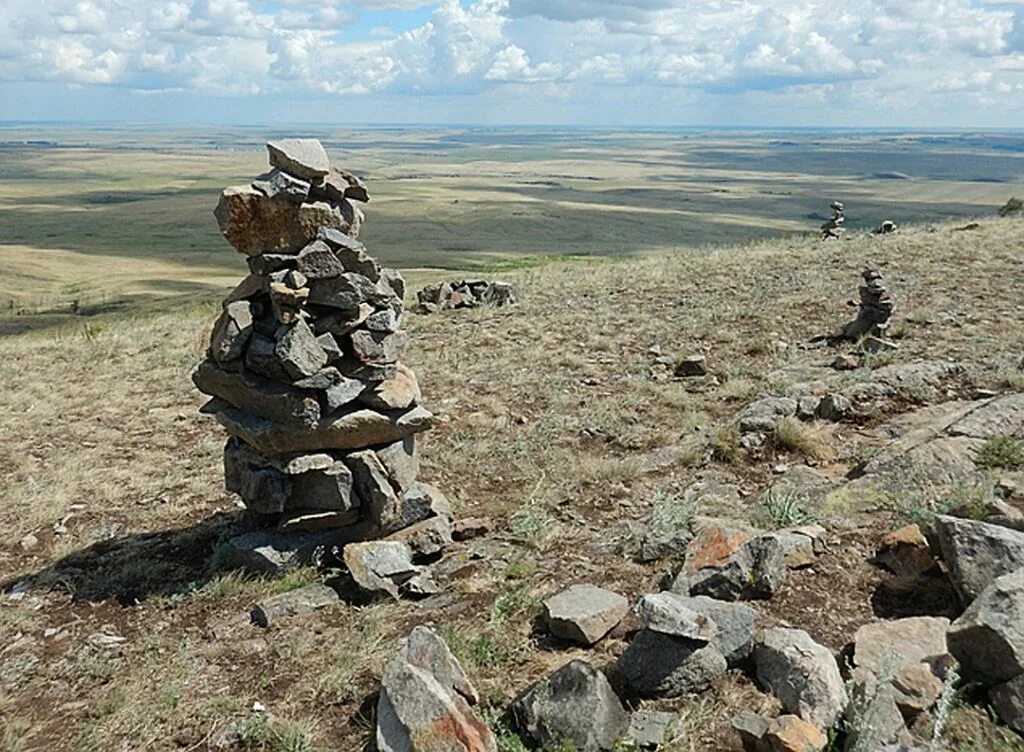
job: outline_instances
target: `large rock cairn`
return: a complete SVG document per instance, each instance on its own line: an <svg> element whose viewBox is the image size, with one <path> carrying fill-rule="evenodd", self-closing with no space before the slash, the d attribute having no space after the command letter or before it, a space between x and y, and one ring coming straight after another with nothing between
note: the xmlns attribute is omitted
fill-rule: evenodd
<svg viewBox="0 0 1024 752"><path fill-rule="evenodd" d="M845 222L844 206L841 202L835 201L829 206L832 211L832 215L821 227L821 240L839 239L843 231L843 227Z"/></svg>
<svg viewBox="0 0 1024 752"><path fill-rule="evenodd" d="M421 405L416 375L400 362L408 337L401 327L404 281L396 270L381 268L356 238L364 217L353 201L368 202L367 188L358 178L331 166L323 146L315 139L290 139L267 144L272 169L246 185L224 189L215 213L224 237L246 257L251 272L224 301L222 313L213 327L208 354L192 376L197 387L212 398L203 411L215 414L229 435L224 455L226 485L266 527L276 526L282 533L343 532L339 542L383 537L433 515L443 499L435 489L417 482L418 465L414 436L432 425L434 416Z"/></svg>

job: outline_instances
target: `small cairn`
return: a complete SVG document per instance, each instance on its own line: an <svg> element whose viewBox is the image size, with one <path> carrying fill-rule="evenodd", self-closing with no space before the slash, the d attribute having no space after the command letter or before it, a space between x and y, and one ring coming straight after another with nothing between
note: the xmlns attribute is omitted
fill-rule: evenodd
<svg viewBox="0 0 1024 752"><path fill-rule="evenodd" d="M841 202L835 201L830 206L833 213L831 217L821 226L821 240L840 239L845 221L844 206Z"/></svg>
<svg viewBox="0 0 1024 752"><path fill-rule="evenodd" d="M418 305L417 312L426 314L448 309L473 308L485 305L497 307L518 303L519 293L514 286L506 282L471 279L451 282L441 282L429 285L417 292Z"/></svg>
<svg viewBox="0 0 1024 752"><path fill-rule="evenodd" d="M416 375L400 362L408 337L401 327L405 284L397 270L381 268L356 238L365 216L353 202L370 200L363 181L331 165L323 147L316 139L289 139L267 144L272 170L246 185L224 189L215 213L224 237L247 258L250 273L224 301L222 313L213 327L207 356L192 375L197 388L212 398L202 410L214 414L230 435L224 451L225 482L264 528L277 527L277 537L331 531L339 544L383 537L430 517L447 506L437 490L415 480L419 470L414 436L434 425L433 415L421 405Z"/></svg>
<svg viewBox="0 0 1024 752"><path fill-rule="evenodd" d="M845 326L838 339L857 342L864 340L865 349L892 349L896 346L883 338L890 325L894 307L894 303L888 292L881 269L869 264L862 273L864 284L859 288L860 302L857 318Z"/></svg>
<svg viewBox="0 0 1024 752"><path fill-rule="evenodd" d="M882 222L874 229L873 234L878 235L891 234L896 232L898 228L897 224L893 221L887 219Z"/></svg>

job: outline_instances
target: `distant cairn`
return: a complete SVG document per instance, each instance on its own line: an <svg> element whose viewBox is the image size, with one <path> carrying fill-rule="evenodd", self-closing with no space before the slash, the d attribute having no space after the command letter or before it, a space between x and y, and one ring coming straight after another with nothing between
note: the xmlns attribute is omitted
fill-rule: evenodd
<svg viewBox="0 0 1024 752"><path fill-rule="evenodd" d="M426 314L448 309L473 308L483 306L499 307L517 303L519 299L518 290L509 283L497 281L490 282L480 279L471 279L451 282L440 282L426 286L417 292L417 312Z"/></svg>
<svg viewBox="0 0 1024 752"><path fill-rule="evenodd" d="M844 206L841 202L835 201L829 206L832 211L832 216L823 223L821 227L821 240L840 239L844 229L845 218L844 211Z"/></svg>
<svg viewBox="0 0 1024 752"><path fill-rule="evenodd" d="M888 219L883 221L873 230L873 234L878 235L890 234L895 233L898 229L897 224L893 221Z"/></svg>
<svg viewBox="0 0 1024 752"><path fill-rule="evenodd" d="M290 139L268 143L271 170L247 185L224 189L215 212L222 234L246 259L251 272L224 301L222 313L213 326L207 357L192 374L196 387L212 398L202 410L214 414L230 435L224 451L225 484L266 527L277 527L276 535L330 530L338 543L383 537L433 516L447 515L447 503L438 490L419 482L415 435L430 428L436 420L421 404L416 374L400 362L409 336L401 329L405 283L398 271L381 267L356 238L365 216L353 202L370 200L363 181L331 165L323 146L315 139Z"/></svg>
<svg viewBox="0 0 1024 752"><path fill-rule="evenodd" d="M845 326L839 338L851 341L860 341L866 338L873 338L878 341L875 345L892 345L884 339L886 331L890 326L894 303L888 291L882 270L873 265L868 265L862 273L864 284L859 287L860 301L857 318Z"/></svg>

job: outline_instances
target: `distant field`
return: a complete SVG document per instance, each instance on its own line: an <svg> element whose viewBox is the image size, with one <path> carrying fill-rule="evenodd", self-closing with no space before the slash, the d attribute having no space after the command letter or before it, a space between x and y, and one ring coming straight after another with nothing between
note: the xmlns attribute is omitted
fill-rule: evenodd
<svg viewBox="0 0 1024 752"><path fill-rule="evenodd" d="M928 222L959 215L992 214L1010 195L1024 195L1024 134L763 133L687 131L635 133L490 129L360 130L306 129L323 140L336 162L368 178L373 196L363 239L383 262L406 269L467 269L520 261L521 257L574 254L617 256L655 250L691 248L815 230L835 197L846 202L851 229L872 227L882 220ZM296 131L243 129L164 130L0 126L0 334L56 323L74 315L172 305L176 301L215 297L243 271L243 261L220 237L211 213L222 186L246 181L265 167L264 140Z"/></svg>

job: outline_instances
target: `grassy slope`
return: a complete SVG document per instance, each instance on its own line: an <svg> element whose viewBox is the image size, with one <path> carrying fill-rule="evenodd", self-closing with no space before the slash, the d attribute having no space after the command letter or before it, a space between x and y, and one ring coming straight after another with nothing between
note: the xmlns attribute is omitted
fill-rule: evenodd
<svg viewBox="0 0 1024 752"><path fill-rule="evenodd" d="M240 621L224 625L263 595L300 584L311 572L276 581L250 580L208 567L218 539L233 525L233 502L222 489L220 457L223 436L214 421L195 415L201 400L188 379L215 311L211 305L0 340L0 532L0 580L41 572L45 583L20 600L0 599L0 655L5 677L0 712L8 749L82 750L204 748L206 735L228 720L250 720L254 700L269 706L284 741L253 742L253 749L288 749L287 738L308 739L325 748L354 749L371 733L367 712L383 663L412 623L433 621L443 627L491 704L500 707L512 693L581 651L549 648L531 635L537 600L574 581L593 580L634 597L657 586L662 570L628 563L606 543L623 520L643 518L658 495L680 494L696 480L737 473L750 500L769 484L774 462L801 463L800 457L780 455L760 465L677 467L652 476L639 473L647 454L700 427L720 427L750 399L785 388L788 373L825 364L830 354L792 347L847 320L864 260L882 262L898 304L899 361L949 357L967 365L975 386L1021 388L1024 223L987 219L977 232L911 230L885 239L862 236L836 244L797 240L607 262L560 263L513 273L525 299L514 308L407 317L414 342L406 361L417 370L429 405L450 419L423 440L424 476L450 494L461 516L492 516L498 528L455 578L448 607L425 611L410 603L344 607L263 632ZM872 617L867 596L875 576L863 561L874 531L865 529L800 582L806 588L844 576L851 586L837 601L794 603L785 617L830 644ZM762 701L747 680L731 678L703 697L666 704L683 713L690 736L677 749L715 750L731 710ZM703 351L722 384L708 388L649 379L653 345L678 356ZM977 713L962 709L952 729L950 747L959 751L1016 748ZM858 452L859 431L841 426L820 437L838 452L838 469ZM624 645L619 633L587 655L598 664L612 660ZM105 630L128 638L117 649L95 647L86 638ZM26 554L17 541L32 532L41 542ZM706 508L703 513L749 514L749 510Z"/></svg>

